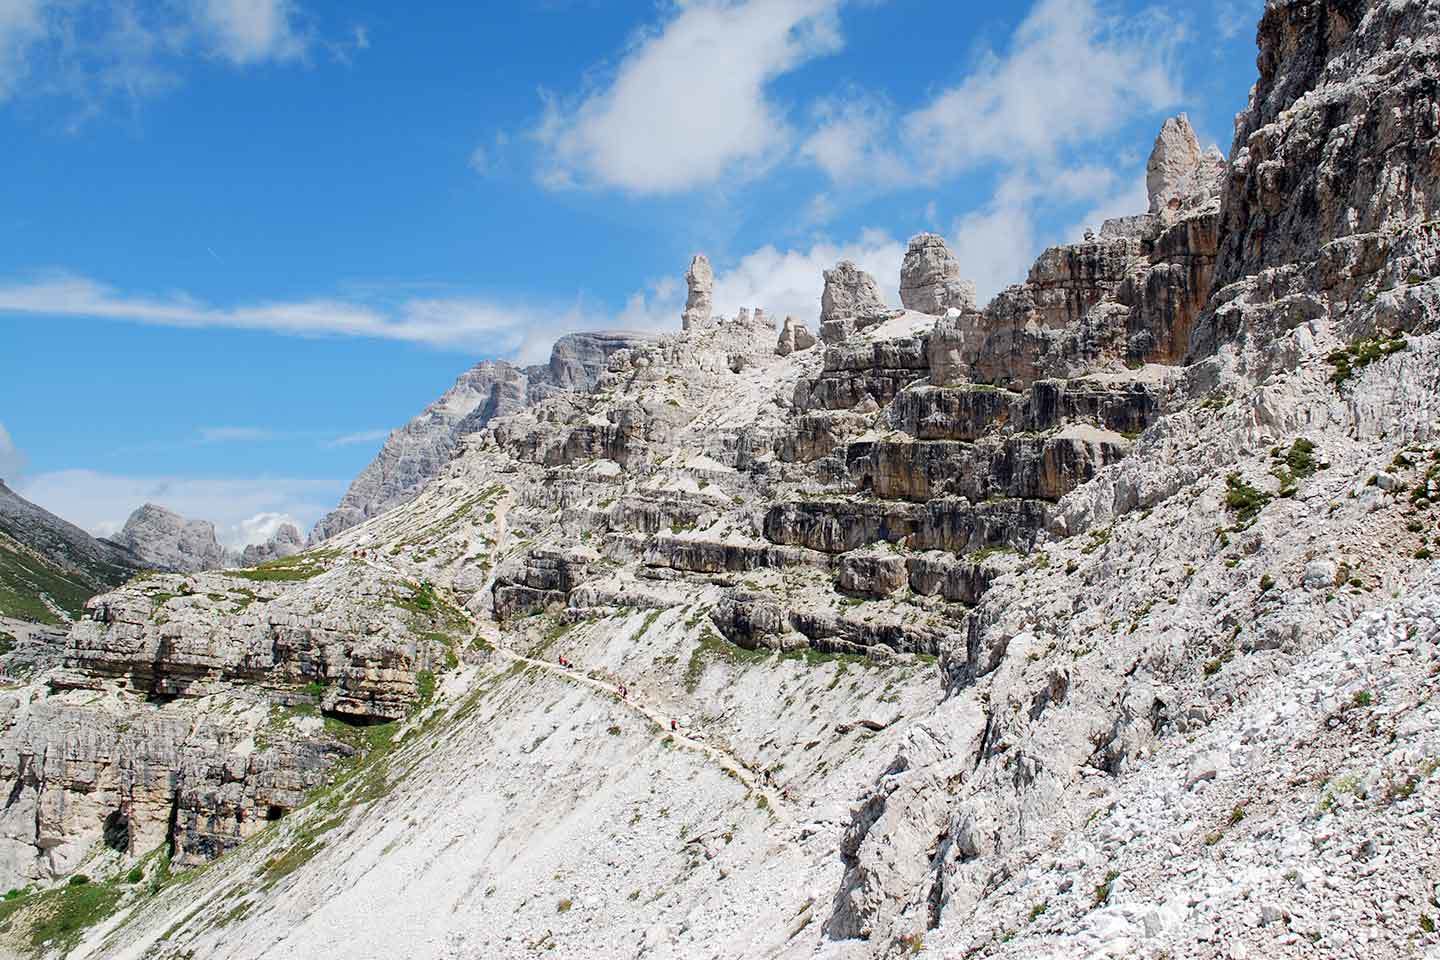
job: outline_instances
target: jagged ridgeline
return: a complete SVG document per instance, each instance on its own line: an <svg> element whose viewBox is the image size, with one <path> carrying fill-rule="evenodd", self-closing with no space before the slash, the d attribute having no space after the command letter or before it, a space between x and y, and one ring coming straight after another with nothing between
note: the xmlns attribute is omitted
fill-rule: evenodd
<svg viewBox="0 0 1440 960"><path fill-rule="evenodd" d="M392 440L305 551L245 570L150 576L94 599L67 638L64 665L5 695L0 863L15 889L0 907L0 937L14 949L103 957L402 957L1421 956L1436 949L1440 736L1437 538L1440 273L1440 3L1270 0L1259 27L1259 77L1227 160L1201 149L1183 116L1164 123L1148 168L1149 208L1040 256L1026 279L983 305L941 237L911 241L894 306L859 267L843 262L816 279L817 317L717 316L710 262L695 258L677 333L576 348L575 376L482 366Z"/></svg>

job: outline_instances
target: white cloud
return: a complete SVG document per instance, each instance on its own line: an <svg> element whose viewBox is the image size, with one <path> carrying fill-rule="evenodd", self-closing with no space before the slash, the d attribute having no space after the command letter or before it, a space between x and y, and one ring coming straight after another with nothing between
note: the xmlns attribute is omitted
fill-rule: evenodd
<svg viewBox="0 0 1440 960"><path fill-rule="evenodd" d="M211 427L201 428L199 432L202 440L207 443L243 441L251 441L265 439L272 435L270 430L257 427L231 427Z"/></svg>
<svg viewBox="0 0 1440 960"><path fill-rule="evenodd" d="M1135 116L1135 110L1159 110L1179 100L1172 57L1185 31L1173 21L1151 14L1125 18L1103 15L1095 0L1040 0L1016 31L1007 54L988 53L966 79L902 121L902 134L909 150L930 175L951 174L990 160L1012 165L1018 158L1049 159L1060 150L1108 134Z"/></svg>
<svg viewBox="0 0 1440 960"><path fill-rule="evenodd" d="M814 109L817 125L800 149L801 156L811 161L835 181L842 183L868 182L896 186L912 179L914 175L903 158L894 149L895 141L892 134L897 115L894 106L882 99L852 91L846 96L821 101Z"/></svg>
<svg viewBox="0 0 1440 960"><path fill-rule="evenodd" d="M1215 18L1217 29L1223 39L1233 39L1245 30L1254 28L1264 11L1263 0L1218 0L1215 6Z"/></svg>
<svg viewBox="0 0 1440 960"><path fill-rule="evenodd" d="M328 447L333 448L370 444L386 439L391 431L387 429L377 429L346 434L336 437L324 444Z"/></svg>
<svg viewBox="0 0 1440 960"><path fill-rule="evenodd" d="M823 288L823 271L845 258L853 261L874 276L891 303L898 304L898 278L905 245L882 231L866 229L854 242L839 244L822 240L805 249L780 249L770 244L746 255L730 266L717 263L714 293L715 314L733 317L740 308L762 308L779 322L787 313L809 324L813 331L818 320L820 299ZM686 294L677 277L669 277L633 294L612 325L628 329L677 332Z"/></svg>
<svg viewBox="0 0 1440 960"><path fill-rule="evenodd" d="M805 250L779 250L772 246L766 246L747 255L732 268L717 273L714 298L717 311L731 316L741 307L761 307L778 320L789 314L806 322L814 329L818 320L824 270L834 266L839 260L850 260L874 276L890 303L898 305L898 277L906 245L880 231L864 231L857 241L841 245L825 242L818 243Z"/></svg>
<svg viewBox="0 0 1440 960"><path fill-rule="evenodd" d="M671 193L726 179L750 179L769 169L788 149L792 137L783 108L773 100L767 87L774 79L842 46L837 14L841 0L675 0L669 21L636 37L607 85L571 103L547 96L545 117L534 134L549 153L540 181L552 187L596 184L647 194Z"/></svg>
<svg viewBox="0 0 1440 960"><path fill-rule="evenodd" d="M16 488L23 497L100 536L115 534L134 510L146 502L159 504L185 517L214 523L222 543L235 547L268 539L270 521L257 520L257 515L287 516L303 531L321 517L343 492L344 481L268 476L244 477L205 477L117 475L82 469L48 472L25 478ZM264 533L258 540L246 539Z"/></svg>
<svg viewBox="0 0 1440 960"><path fill-rule="evenodd" d="M263 512L222 528L217 526L217 539L225 546L235 549L254 544L262 544L270 540L281 527L287 524L293 524L303 534L307 528L296 518L286 513Z"/></svg>
<svg viewBox="0 0 1440 960"><path fill-rule="evenodd" d="M835 181L893 186L917 182L936 182L989 163L1007 168L1061 164L1062 153L1114 132L1141 111L1158 111L1179 101L1175 52L1186 31L1174 17L1152 10L1133 16L1109 15L1096 0L1038 0L1015 32L1005 52L985 51L962 82L939 92L924 106L900 115L886 100L855 93L817 107L818 124L800 151Z"/></svg>
<svg viewBox="0 0 1440 960"><path fill-rule="evenodd" d="M3 423L0 423L0 480L8 479L12 480L24 470L27 460L24 454L17 448Z"/></svg>
<svg viewBox="0 0 1440 960"><path fill-rule="evenodd" d="M201 0L194 12L196 20L214 52L238 65L244 65L271 60L288 60L300 57L305 52L306 40L296 25L297 10L291 0Z"/></svg>
<svg viewBox="0 0 1440 960"><path fill-rule="evenodd" d="M1076 239L1087 224L1098 228L1105 217L1145 212L1148 205L1142 181L1137 199L1133 183L1117 190L1118 175L1108 167L1088 164L1079 166L1046 169L1042 171L1013 170L1000 182L989 203L958 218L952 228L950 243L960 263L963 276L975 280L981 304L1008 285L1024 279L1043 241L1037 223L1039 212L1048 205L1074 203L1099 195L1108 199L1090 210L1080 224L1049 240Z"/></svg>

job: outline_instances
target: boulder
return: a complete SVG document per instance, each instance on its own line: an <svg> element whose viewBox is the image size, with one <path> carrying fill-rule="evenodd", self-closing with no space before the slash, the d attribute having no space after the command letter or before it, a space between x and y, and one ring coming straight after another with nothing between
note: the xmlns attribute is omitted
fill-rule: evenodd
<svg viewBox="0 0 1440 960"><path fill-rule="evenodd" d="M787 356L792 353L809 349L817 343L816 339L809 331L805 324L787 315L774 352L780 356Z"/></svg>

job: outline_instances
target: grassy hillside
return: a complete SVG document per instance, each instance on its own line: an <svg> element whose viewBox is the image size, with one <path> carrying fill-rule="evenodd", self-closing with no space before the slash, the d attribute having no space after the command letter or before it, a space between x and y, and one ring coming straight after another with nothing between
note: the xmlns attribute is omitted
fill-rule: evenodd
<svg viewBox="0 0 1440 960"><path fill-rule="evenodd" d="M86 600L97 592L94 588L44 562L33 552L22 547L10 538L0 534L0 615L40 623L58 624L63 620L55 611L56 606L73 617L78 617Z"/></svg>

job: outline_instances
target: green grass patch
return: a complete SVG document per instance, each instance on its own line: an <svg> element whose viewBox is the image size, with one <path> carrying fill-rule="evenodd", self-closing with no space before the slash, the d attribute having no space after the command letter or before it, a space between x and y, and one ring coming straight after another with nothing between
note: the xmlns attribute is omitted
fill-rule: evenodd
<svg viewBox="0 0 1440 960"><path fill-rule="evenodd" d="M258 582L291 582L311 579L327 571L332 560L339 556L338 550L314 550L300 553L264 563L249 569L225 571L230 576Z"/></svg>
<svg viewBox="0 0 1440 960"><path fill-rule="evenodd" d="M683 683L687 692L692 693L698 688L707 667L712 663L720 662L741 665L756 663L769 659L773 652L767 649L747 650L729 642L721 636L707 623L701 630L685 671Z"/></svg>
<svg viewBox="0 0 1440 960"><path fill-rule="evenodd" d="M121 890L112 883L93 883L76 876L67 884L30 897L8 902L4 906L14 912L25 906L31 907L26 916L30 920L29 943L37 950L48 943L50 950L65 954L78 943L85 931L113 914L121 896Z"/></svg>

